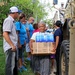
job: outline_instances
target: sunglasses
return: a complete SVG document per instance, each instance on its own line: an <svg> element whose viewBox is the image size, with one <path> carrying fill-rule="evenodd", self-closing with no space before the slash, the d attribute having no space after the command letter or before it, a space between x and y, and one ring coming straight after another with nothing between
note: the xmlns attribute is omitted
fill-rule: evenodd
<svg viewBox="0 0 75 75"><path fill-rule="evenodd" d="M32 21L34 21L33 18Z"/></svg>

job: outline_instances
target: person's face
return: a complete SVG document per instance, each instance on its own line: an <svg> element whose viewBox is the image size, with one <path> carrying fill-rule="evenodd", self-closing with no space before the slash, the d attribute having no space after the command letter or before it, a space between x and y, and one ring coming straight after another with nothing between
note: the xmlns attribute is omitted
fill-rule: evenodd
<svg viewBox="0 0 75 75"><path fill-rule="evenodd" d="M26 24L27 20L26 20L22 23Z"/></svg>
<svg viewBox="0 0 75 75"><path fill-rule="evenodd" d="M25 17L23 17L20 21L23 23L24 21L25 23Z"/></svg>
<svg viewBox="0 0 75 75"><path fill-rule="evenodd" d="M16 20L18 18L19 14L20 13L16 12L14 14Z"/></svg>
<svg viewBox="0 0 75 75"><path fill-rule="evenodd" d="M38 27L40 31L40 32L44 32L46 27L45 25L41 24L40 23Z"/></svg>
<svg viewBox="0 0 75 75"><path fill-rule="evenodd" d="M35 19L32 19L30 20L33 25L34 20Z"/></svg>

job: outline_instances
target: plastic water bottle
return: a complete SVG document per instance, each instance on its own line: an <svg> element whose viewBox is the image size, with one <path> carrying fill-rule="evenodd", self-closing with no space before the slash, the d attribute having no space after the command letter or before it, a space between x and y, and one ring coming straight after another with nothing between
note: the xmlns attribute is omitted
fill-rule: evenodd
<svg viewBox="0 0 75 75"><path fill-rule="evenodd" d="M50 42L50 36L51 35L47 34L47 42Z"/></svg>
<svg viewBox="0 0 75 75"><path fill-rule="evenodd" d="M44 34L40 33L36 35L36 42L43 42L43 35Z"/></svg>
<svg viewBox="0 0 75 75"><path fill-rule="evenodd" d="M47 42L54 42L54 35L52 33L48 33L47 36Z"/></svg>
<svg viewBox="0 0 75 75"><path fill-rule="evenodd" d="M44 42L47 42L48 40L47 34L48 35L49 34L45 33L44 34Z"/></svg>
<svg viewBox="0 0 75 75"><path fill-rule="evenodd" d="M40 32L40 42L43 42L43 37L44 37L42 32L41 34Z"/></svg>
<svg viewBox="0 0 75 75"><path fill-rule="evenodd" d="M43 33L40 33L40 37L41 41L39 42L43 42L43 37L44 37Z"/></svg>
<svg viewBox="0 0 75 75"><path fill-rule="evenodd" d="M40 38L38 37L40 37L38 33L36 36L36 42L40 42Z"/></svg>
<svg viewBox="0 0 75 75"><path fill-rule="evenodd" d="M50 42L54 42L54 36L51 32L50 37Z"/></svg>

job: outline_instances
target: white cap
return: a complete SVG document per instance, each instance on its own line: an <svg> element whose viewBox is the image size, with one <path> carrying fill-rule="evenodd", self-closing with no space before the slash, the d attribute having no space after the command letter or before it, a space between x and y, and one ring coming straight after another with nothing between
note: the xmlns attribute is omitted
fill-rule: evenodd
<svg viewBox="0 0 75 75"><path fill-rule="evenodd" d="M10 8L10 12L12 13L15 12L19 12L18 8L15 6L14 6Z"/></svg>

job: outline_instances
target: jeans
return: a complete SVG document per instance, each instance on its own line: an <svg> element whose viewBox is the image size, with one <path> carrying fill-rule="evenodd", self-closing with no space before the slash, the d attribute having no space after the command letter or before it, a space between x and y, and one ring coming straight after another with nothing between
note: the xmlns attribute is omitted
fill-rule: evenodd
<svg viewBox="0 0 75 75"><path fill-rule="evenodd" d="M5 71L5 75L18 75L17 69L17 65L16 52L14 52L10 49L9 49L5 52L6 58L6 62Z"/></svg>

